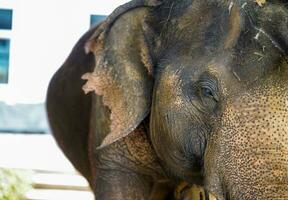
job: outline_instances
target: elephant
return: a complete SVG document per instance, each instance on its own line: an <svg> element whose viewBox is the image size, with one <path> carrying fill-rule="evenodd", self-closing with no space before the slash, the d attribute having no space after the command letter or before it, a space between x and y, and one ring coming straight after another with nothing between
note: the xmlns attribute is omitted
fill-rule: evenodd
<svg viewBox="0 0 288 200"><path fill-rule="evenodd" d="M288 199L288 78L288 12L287 1L277 0L259 1L243 0L133 0L116 9L106 20L99 25L90 29L76 44L70 55L53 77L49 85L47 96L47 112L53 134L60 147L76 169L86 177L97 199L174 199L173 194L180 182L184 181L188 184L179 191L181 199L193 199L195 184L202 187L199 199L235 200L274 199Z"/></svg>

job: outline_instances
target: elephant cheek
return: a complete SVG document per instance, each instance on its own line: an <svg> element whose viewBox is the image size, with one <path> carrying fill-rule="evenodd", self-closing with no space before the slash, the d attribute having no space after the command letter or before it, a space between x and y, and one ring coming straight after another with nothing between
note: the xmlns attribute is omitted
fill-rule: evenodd
<svg viewBox="0 0 288 200"><path fill-rule="evenodd" d="M173 132L174 132L171 126L173 126L173 116L169 115L163 115L161 111L159 111L159 107L153 107L151 115L150 128L150 136L153 146L165 169L169 174L177 172L177 174L183 174L183 170L179 162L181 162L182 156L179 151L180 146L179 145L179 141L174 137Z"/></svg>
<svg viewBox="0 0 288 200"><path fill-rule="evenodd" d="M260 87L254 88L235 102L228 104L218 129L213 134L209 140L205 155L205 167L206 185L209 190L217 196L219 200L224 199L240 200L241 199L249 200L256 199L288 199L288 106L287 101L288 97L287 86L281 84L271 87Z"/></svg>
<svg viewBox="0 0 288 200"><path fill-rule="evenodd" d="M165 75L159 82L154 89L150 121L150 135L151 141L156 152L162 163L169 175L180 177L182 178L186 172L186 163L185 159L183 155L183 140L185 129L185 122L183 118L183 112L184 103L179 93L180 89L178 91L177 85L173 84L177 78L176 75L167 76Z"/></svg>

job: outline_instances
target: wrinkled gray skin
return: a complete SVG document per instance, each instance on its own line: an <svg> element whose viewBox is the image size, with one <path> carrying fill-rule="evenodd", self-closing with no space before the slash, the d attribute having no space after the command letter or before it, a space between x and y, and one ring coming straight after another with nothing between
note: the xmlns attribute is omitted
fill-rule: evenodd
<svg viewBox="0 0 288 200"><path fill-rule="evenodd" d="M288 9L279 2L267 2L262 8L252 1L234 1L232 5L229 1L200 1L195 0L183 9L178 3L168 3L170 10L170 19L161 30L164 36L160 36L163 47L158 58L156 81L154 86L153 101L151 116L151 140L167 171L175 178L201 184L219 199L245 200L260 199L288 199L288 129L287 125L288 105L287 67L288 37Z"/></svg>
<svg viewBox="0 0 288 200"><path fill-rule="evenodd" d="M288 26L288 9L285 5L285 1L268 1L261 7L253 1L197 0L168 0L149 7L145 6L132 9L119 15L115 21L100 30L105 30L101 36L94 33L100 28L94 28L81 38L68 59L55 75L50 84L47 99L48 114L53 133L61 148L74 165L88 180L93 188L97 199L150 199L165 199L174 189L174 184L168 183L183 181L202 186L219 200L288 199L288 91L287 80ZM85 96L80 88L85 84L84 90L92 93ZM164 187L157 187L157 180L162 180ZM79 79L83 75L86 82Z"/></svg>

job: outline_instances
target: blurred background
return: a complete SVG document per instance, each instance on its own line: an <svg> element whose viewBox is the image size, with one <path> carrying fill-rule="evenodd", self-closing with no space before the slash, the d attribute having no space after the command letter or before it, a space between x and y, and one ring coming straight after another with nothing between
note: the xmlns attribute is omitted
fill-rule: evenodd
<svg viewBox="0 0 288 200"><path fill-rule="evenodd" d="M0 0L0 7L0 200L18 200L22 199L41 200L79 199L84 200L93 198L86 181L77 173L69 162L58 148L51 135L47 121L45 109L45 99L48 83L52 76L64 61L79 38L92 26L100 22L118 6L128 1L126 0L57 0Z"/></svg>

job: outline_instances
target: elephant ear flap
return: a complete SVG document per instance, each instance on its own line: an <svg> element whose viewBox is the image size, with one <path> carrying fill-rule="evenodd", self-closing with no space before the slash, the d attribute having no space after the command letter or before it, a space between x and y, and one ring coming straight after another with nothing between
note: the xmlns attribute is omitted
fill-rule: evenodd
<svg viewBox="0 0 288 200"><path fill-rule="evenodd" d="M118 18L122 15L131 10L142 7L153 7L160 6L166 0L133 0L131 1L126 3L122 5L117 8L107 17L105 21L103 21L100 25L95 31L91 38L86 42L85 49L86 53L88 53L94 49L95 47L95 40L102 37L101 41L105 35L109 32L111 27Z"/></svg>
<svg viewBox="0 0 288 200"><path fill-rule="evenodd" d="M111 112L110 117L110 132L104 139L99 148L104 147L126 136L134 130L150 112L151 97L153 81L152 74L153 60L150 51L150 46L151 32L147 32L144 20L149 17L149 10L145 7L135 9L123 14L114 21L113 26L109 27L109 30L106 29L99 34L94 35L88 42L89 50L94 53L96 61L96 65L93 72L84 74L81 78L87 81L83 88L86 93L93 91L98 95L102 96L103 104L109 108Z"/></svg>

